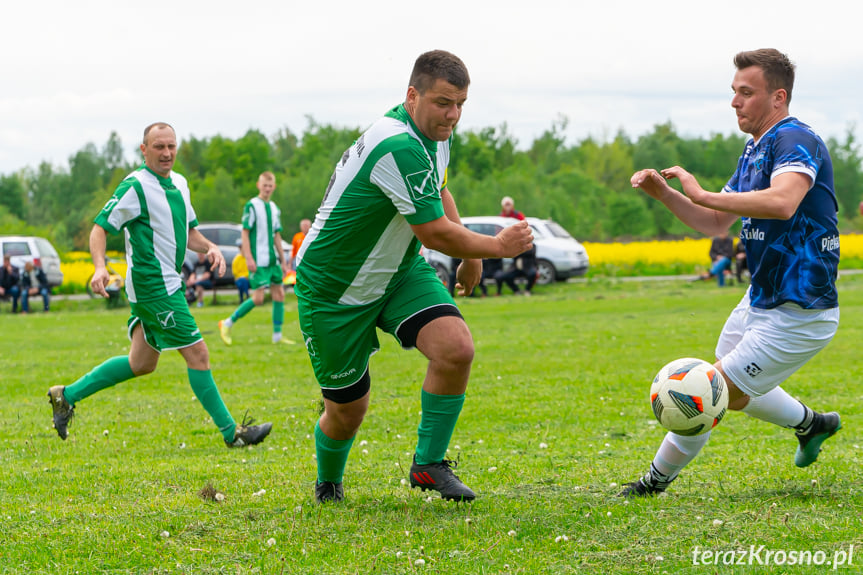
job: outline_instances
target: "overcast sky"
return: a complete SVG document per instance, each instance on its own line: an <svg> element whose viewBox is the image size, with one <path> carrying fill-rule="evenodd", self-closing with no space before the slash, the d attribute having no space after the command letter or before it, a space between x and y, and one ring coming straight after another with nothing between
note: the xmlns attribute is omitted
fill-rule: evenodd
<svg viewBox="0 0 863 575"><path fill-rule="evenodd" d="M174 124L179 137L241 136L252 127L270 136L283 127L301 135L310 116L320 123L363 128L403 98L412 64L419 53L440 47L458 54L468 66L472 82L460 129L506 125L524 148L561 116L568 118L567 139L572 144L588 136L609 140L620 128L634 138L669 120L684 137L737 132L730 104L733 54L741 50L772 46L786 52L799 67L790 111L825 137L842 139L851 123L863 135L863 48L860 3L829 1L742 2L646 1L463 0L446 2L248 0L244 2L181 0L163 3L134 3L123 0L34 0L3 3L0 42L0 173L5 174L46 161L65 167L70 156L90 141L101 148L113 130L119 134L130 160L146 124L162 120Z"/></svg>

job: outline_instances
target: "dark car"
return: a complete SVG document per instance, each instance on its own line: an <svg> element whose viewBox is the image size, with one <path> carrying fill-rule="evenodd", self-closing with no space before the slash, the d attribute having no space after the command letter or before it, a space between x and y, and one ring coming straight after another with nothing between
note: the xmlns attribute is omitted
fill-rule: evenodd
<svg viewBox="0 0 863 575"><path fill-rule="evenodd" d="M242 232L242 226L234 223L201 223L196 228L205 237L217 245L225 258L226 266L225 274L220 277L214 273L214 281L216 286L233 285L234 281L231 265L234 259L240 251ZM189 267L194 268L198 256L193 250L187 250L185 264Z"/></svg>

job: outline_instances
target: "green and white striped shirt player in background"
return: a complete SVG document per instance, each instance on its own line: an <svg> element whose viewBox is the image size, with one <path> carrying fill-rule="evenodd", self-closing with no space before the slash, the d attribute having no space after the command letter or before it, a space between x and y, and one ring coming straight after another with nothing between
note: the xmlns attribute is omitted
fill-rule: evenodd
<svg viewBox="0 0 863 575"><path fill-rule="evenodd" d="M144 164L124 179L96 218L90 237L90 249L95 268L91 284L94 292L106 297L109 278L105 263L107 233L125 232L126 244L127 274L125 287L131 310L128 326L131 345L129 354L108 359L69 386L58 385L51 387L48 394L53 408L54 427L62 439L66 439L68 425L80 400L123 381L153 372L163 350L178 350L187 363L189 381L194 393L219 429L228 448L261 443L270 431L271 424L252 425L250 420L237 425L222 400L210 369L209 352L186 302L180 272L186 249L206 254L214 270L221 275L225 270L225 261L218 247L199 233L187 182L183 176L172 171L177 149L176 135L172 127L164 122L147 126L140 148L144 158Z"/></svg>
<svg viewBox="0 0 863 575"><path fill-rule="evenodd" d="M448 291L419 254L421 244L464 260L457 272L459 295L469 294L481 279L482 257L512 257L532 247L532 236L525 222L509 227L494 238L474 233L463 227L445 179L453 130L460 117L470 79L463 61L446 51L424 53L415 62L405 101L374 124L345 152L334 173L312 227L298 254L296 292L301 330L324 400L324 411L315 428L318 473L315 494L318 502L339 501L344 497L342 480L348 454L368 407L370 383L369 358L379 348L376 327L394 335L404 348L417 348L430 360L421 392L422 415L410 478L410 486L437 490L445 500L470 501L476 496L452 471L453 461L443 460L463 404L474 350L471 334Z"/></svg>
<svg viewBox="0 0 863 575"><path fill-rule="evenodd" d="M267 171L260 175L256 185L260 194L247 202L244 208L242 220L242 242L241 251L246 261L250 276L250 286L253 291L251 298L242 302L229 318L219 322L220 335L225 344L232 345L231 329L236 322L247 314L255 307L264 304L265 289L269 286L272 300L273 343L295 343L290 340L282 338L282 328L284 313L284 298L283 277L289 270L281 239L280 211L271 197L276 186L276 179L272 172Z"/></svg>

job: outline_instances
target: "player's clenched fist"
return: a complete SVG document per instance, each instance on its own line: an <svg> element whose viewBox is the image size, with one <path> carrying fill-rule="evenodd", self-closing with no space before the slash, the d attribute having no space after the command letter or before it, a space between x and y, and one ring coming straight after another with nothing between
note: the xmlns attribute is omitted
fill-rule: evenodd
<svg viewBox="0 0 863 575"><path fill-rule="evenodd" d="M530 249L533 244L533 236L530 227L524 220L504 229L495 236L501 246L501 250L500 257L514 257Z"/></svg>

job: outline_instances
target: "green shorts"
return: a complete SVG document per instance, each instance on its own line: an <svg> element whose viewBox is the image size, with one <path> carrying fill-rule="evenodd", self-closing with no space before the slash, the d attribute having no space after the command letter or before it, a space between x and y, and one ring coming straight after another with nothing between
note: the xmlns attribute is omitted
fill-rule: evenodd
<svg viewBox="0 0 863 575"><path fill-rule="evenodd" d="M135 326L139 324L142 326L146 342L158 352L183 348L193 345L203 339L200 331L189 309L183 290L178 290L174 294L160 299L144 302L130 303L131 315L128 321L128 333L130 340Z"/></svg>
<svg viewBox="0 0 863 575"><path fill-rule="evenodd" d="M265 267L258 267L254 273L250 275L250 286L252 290L254 290L272 285L281 285L283 276L281 265L276 264Z"/></svg>
<svg viewBox="0 0 863 575"><path fill-rule="evenodd" d="M406 350L416 346L416 337L422 327L438 317L449 316L462 317L452 297L429 265L420 258L398 284L380 299L369 304L352 306L315 298L304 284L298 283L295 289L298 300L299 323L316 378L325 397L339 403L346 403L362 397L368 391L369 379L367 373L370 356L380 349L376 328L392 334Z"/></svg>

